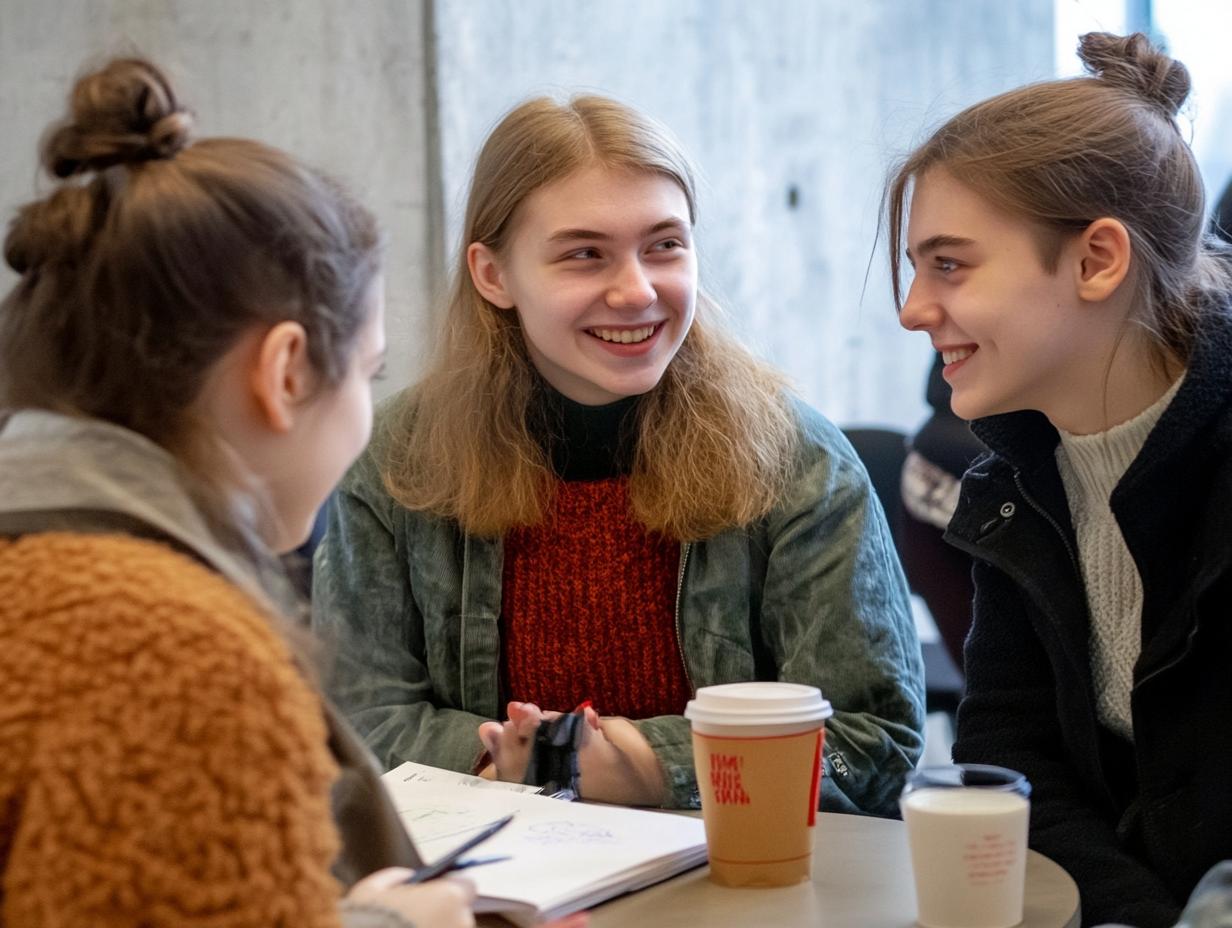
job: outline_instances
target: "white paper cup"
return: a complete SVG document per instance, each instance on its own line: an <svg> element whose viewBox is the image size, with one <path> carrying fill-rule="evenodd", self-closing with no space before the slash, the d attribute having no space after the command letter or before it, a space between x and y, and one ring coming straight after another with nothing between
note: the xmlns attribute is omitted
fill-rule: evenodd
<svg viewBox="0 0 1232 928"><path fill-rule="evenodd" d="M1023 774L1005 768L981 765L954 765L921 769L910 777L900 802L910 846L918 909L918 923L925 928L1010 928L1022 922L1030 788Z"/></svg>
<svg viewBox="0 0 1232 928"><path fill-rule="evenodd" d="M684 711L692 726L694 753L709 853L711 880L730 886L783 886L811 877L812 835L819 793L825 720L833 710L816 687L774 682L751 682L702 687Z"/></svg>

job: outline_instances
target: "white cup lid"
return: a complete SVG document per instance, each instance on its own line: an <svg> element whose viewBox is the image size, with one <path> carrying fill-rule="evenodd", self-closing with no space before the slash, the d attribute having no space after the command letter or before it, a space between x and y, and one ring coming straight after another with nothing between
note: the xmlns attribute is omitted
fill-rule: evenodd
<svg viewBox="0 0 1232 928"><path fill-rule="evenodd" d="M759 726L823 721L832 715L833 709L817 687L781 682L744 682L698 688L695 698L689 701L684 714L692 722L729 726Z"/></svg>

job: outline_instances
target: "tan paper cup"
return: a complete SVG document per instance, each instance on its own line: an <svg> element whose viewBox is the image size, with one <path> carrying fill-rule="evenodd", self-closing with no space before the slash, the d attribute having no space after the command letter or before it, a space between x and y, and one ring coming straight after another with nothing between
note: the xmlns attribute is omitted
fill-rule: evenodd
<svg viewBox="0 0 1232 928"><path fill-rule="evenodd" d="M800 882L811 877L812 837L820 786L824 723L833 710L817 688L790 683L750 682L700 688L684 714L691 720L695 766L700 790L712 880L727 886L782 886Z"/></svg>

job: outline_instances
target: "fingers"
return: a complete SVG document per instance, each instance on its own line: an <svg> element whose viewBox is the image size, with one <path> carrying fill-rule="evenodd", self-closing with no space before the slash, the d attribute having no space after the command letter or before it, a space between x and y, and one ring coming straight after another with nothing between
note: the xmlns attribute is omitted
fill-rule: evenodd
<svg viewBox="0 0 1232 928"><path fill-rule="evenodd" d="M502 723L489 721L481 723L478 729L478 736L484 748L494 759L500 748L500 742L503 729Z"/></svg>
<svg viewBox="0 0 1232 928"><path fill-rule="evenodd" d="M374 893L379 893L404 883L412 875L413 871L407 868L399 867L390 867L379 870L356 882L352 887L349 893L353 898L362 899Z"/></svg>
<svg viewBox="0 0 1232 928"><path fill-rule="evenodd" d="M477 889L473 879L461 874L455 873L448 873L441 879L461 890L463 901L469 906L473 903L477 896Z"/></svg>
<svg viewBox="0 0 1232 928"><path fill-rule="evenodd" d="M538 727L539 709L532 704L510 703L509 708L512 718L502 723L492 721L481 723L477 731L482 744L489 755L497 779L510 782L521 782L524 778L531 754L533 737Z"/></svg>
<svg viewBox="0 0 1232 928"><path fill-rule="evenodd" d="M538 726L547 716L533 703L511 702L507 706L508 718L520 735L526 737L533 736Z"/></svg>
<svg viewBox="0 0 1232 928"><path fill-rule="evenodd" d="M399 885L411 871L400 868L390 868L375 873L355 884L347 895L349 899L366 904L384 907L400 914L419 928L473 928L475 923L472 908L476 895L474 883L464 876L454 874L419 885ZM396 877L402 877L392 885L386 885Z"/></svg>

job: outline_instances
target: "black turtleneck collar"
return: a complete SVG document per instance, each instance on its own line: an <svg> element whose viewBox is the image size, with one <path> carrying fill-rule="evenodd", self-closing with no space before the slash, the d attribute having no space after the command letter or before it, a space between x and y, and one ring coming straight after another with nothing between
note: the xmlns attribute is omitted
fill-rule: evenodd
<svg viewBox="0 0 1232 928"><path fill-rule="evenodd" d="M638 396L627 397L605 405L589 406L573 401L541 379L537 395L538 415L532 416L532 430L541 440L550 456L556 475L566 481L598 480L626 476L631 472L636 438L636 411Z"/></svg>

